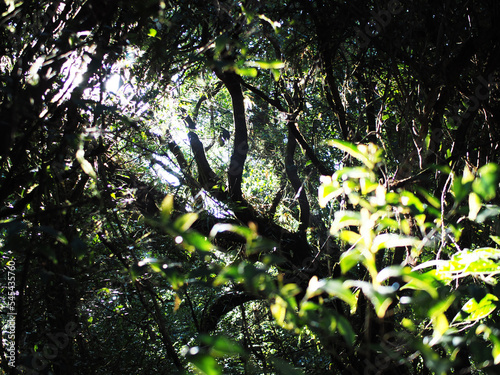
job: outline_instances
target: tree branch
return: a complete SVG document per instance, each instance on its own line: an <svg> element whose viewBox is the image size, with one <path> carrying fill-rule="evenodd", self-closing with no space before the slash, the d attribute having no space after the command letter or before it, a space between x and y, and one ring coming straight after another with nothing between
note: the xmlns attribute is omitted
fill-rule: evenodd
<svg viewBox="0 0 500 375"><path fill-rule="evenodd" d="M291 133L305 152L307 156L322 175L332 175L333 171L326 167L317 157L313 150L304 138L300 132L295 121L288 121L287 125Z"/></svg>
<svg viewBox="0 0 500 375"><path fill-rule="evenodd" d="M216 69L216 74L226 87L231 97L232 103L235 130L234 135L234 142L228 174L229 194L230 198L235 202L244 202L241 188L243 171L248 151L248 143L247 128L245 116L245 110L243 94L240 86L241 79L236 73L228 72L221 72Z"/></svg>
<svg viewBox="0 0 500 375"><path fill-rule="evenodd" d="M304 188L304 185L300 179L297 172L297 167L294 162L294 155L297 144L296 139L292 135L290 130L289 130L285 161L286 171L289 180L298 198L300 209L300 217L299 232L305 232L309 225L310 217L310 208L306 192Z"/></svg>

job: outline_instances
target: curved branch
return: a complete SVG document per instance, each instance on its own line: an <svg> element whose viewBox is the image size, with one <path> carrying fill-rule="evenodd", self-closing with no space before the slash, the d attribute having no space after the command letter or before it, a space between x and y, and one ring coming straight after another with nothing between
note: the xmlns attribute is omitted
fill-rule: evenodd
<svg viewBox="0 0 500 375"><path fill-rule="evenodd" d="M248 143L247 128L245 116L245 110L243 94L240 86L241 79L238 75L232 72L221 72L216 70L216 74L223 83L229 92L232 102L234 122L235 129L233 151L231 157L228 173L229 195L234 202L244 202L241 188L243 171L248 151Z"/></svg>
<svg viewBox="0 0 500 375"><path fill-rule="evenodd" d="M224 315L246 302L262 298L253 294L238 292L230 292L232 293L225 294L216 299L210 306L206 306L203 313L200 325L200 333L208 333L214 331L218 323Z"/></svg>

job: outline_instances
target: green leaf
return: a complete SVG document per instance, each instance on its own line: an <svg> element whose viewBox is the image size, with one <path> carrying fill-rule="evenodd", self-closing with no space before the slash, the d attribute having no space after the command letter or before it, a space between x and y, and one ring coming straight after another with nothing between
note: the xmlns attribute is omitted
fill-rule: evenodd
<svg viewBox="0 0 500 375"><path fill-rule="evenodd" d="M376 252L383 248L388 249L398 247L415 246L418 242L417 238L412 237L399 235L395 234L385 233L376 236L373 241L371 251L375 253Z"/></svg>
<svg viewBox="0 0 500 375"><path fill-rule="evenodd" d="M417 272L411 272L408 268L404 268L403 279L407 284L400 288L402 290L406 289L421 290L425 291L433 298L438 298L438 294L437 289L438 285L436 279L435 274L433 271L421 274Z"/></svg>
<svg viewBox="0 0 500 375"><path fill-rule="evenodd" d="M469 220L476 220L478 214L481 209L482 205L481 199L479 197L476 193L472 192L469 195L469 212L468 216Z"/></svg>
<svg viewBox="0 0 500 375"><path fill-rule="evenodd" d="M490 238L498 245L500 245L500 238L499 236L491 235L490 234Z"/></svg>
<svg viewBox="0 0 500 375"><path fill-rule="evenodd" d="M173 225L176 230L182 233L188 230L194 222L198 219L198 215L195 213L186 213L177 218Z"/></svg>
<svg viewBox="0 0 500 375"><path fill-rule="evenodd" d="M376 313L379 318L383 318L387 309L393 301L392 295L395 290L391 287L379 286L376 290L373 284L365 281L357 280L348 280L344 283L346 287L354 287L361 288L364 294L369 298L373 305Z"/></svg>
<svg viewBox="0 0 500 375"><path fill-rule="evenodd" d="M332 178L335 181L351 179L363 179L361 178L373 179L375 178L374 174L368 169L364 167L346 167L336 172L335 172Z"/></svg>
<svg viewBox="0 0 500 375"><path fill-rule="evenodd" d="M218 357L225 355L245 355L245 352L241 346L236 342L232 340L225 336L219 335L215 336L205 335L201 335L200 339L202 343L203 343L211 348L211 354Z"/></svg>
<svg viewBox="0 0 500 375"><path fill-rule="evenodd" d="M337 325L339 333L343 336L345 340L351 347L355 344L356 336L352 327L347 319L343 316L338 315L337 320Z"/></svg>
<svg viewBox="0 0 500 375"><path fill-rule="evenodd" d="M328 280L324 279L320 280L315 276L310 279L310 281L304 297L304 301L320 294L325 293L329 294L330 296L339 298L348 304L352 307L356 306L357 301L355 297L351 291L349 287L344 286L343 282L336 280Z"/></svg>
<svg viewBox="0 0 500 375"><path fill-rule="evenodd" d="M500 178L500 167L496 164L489 163L482 167L478 170L478 177L473 181L472 186L473 191L481 197L485 201L490 201L496 196L496 192Z"/></svg>
<svg viewBox="0 0 500 375"><path fill-rule="evenodd" d="M280 69L284 68L285 64L281 61L279 60L265 61L259 60L261 61L247 61L246 60L245 65L252 67L264 69Z"/></svg>
<svg viewBox="0 0 500 375"><path fill-rule="evenodd" d="M453 279L465 277L470 275L479 276L486 280L491 278L493 276L500 273L500 266L497 261L500 257L500 250L493 248L481 248L473 251L465 250L456 253L447 261L441 261L436 265L438 266L435 272L435 276L444 280L449 279ZM494 284L494 279L489 281ZM424 266L425 264L420 265Z"/></svg>
<svg viewBox="0 0 500 375"><path fill-rule="evenodd" d="M214 245L205 237L199 233L197 232L192 231L188 231L183 234L182 237L185 243L186 243L193 246L197 249L203 251L210 252L214 247Z"/></svg>
<svg viewBox="0 0 500 375"><path fill-rule="evenodd" d="M488 293L483 297L479 303L477 302L475 298L470 299L462 308L462 311L466 314L459 313L455 316L454 321L475 321L484 318L488 316L496 309L497 305L498 297L492 294Z"/></svg>
<svg viewBox="0 0 500 375"><path fill-rule="evenodd" d="M489 340L491 341L493 345L492 354L494 361L495 365L500 363L500 340L498 336L498 331L495 332L489 327L484 324L480 324L476 329L475 333L478 335L482 333L484 334L484 339Z"/></svg>
<svg viewBox="0 0 500 375"><path fill-rule="evenodd" d="M319 203L320 207L324 208L329 201L333 199L342 194L343 190L337 181L333 181L331 177L327 176L322 176L321 179L322 183L318 190L318 195Z"/></svg>
<svg viewBox="0 0 500 375"><path fill-rule="evenodd" d="M351 226L359 226L361 223L361 215L359 212L343 210L341 211L337 211L334 216L335 218L330 231L333 234L337 233L340 229Z"/></svg>
<svg viewBox="0 0 500 375"><path fill-rule="evenodd" d="M223 232L227 231L235 233L241 236L247 240L248 243L258 236L255 230L248 227L241 226L232 224L219 223L214 225L210 233L210 237L214 238L219 232Z"/></svg>
<svg viewBox="0 0 500 375"><path fill-rule="evenodd" d="M258 73L257 69L253 68L241 68L235 67L234 69L237 74L241 76L245 76L256 77Z"/></svg>
<svg viewBox="0 0 500 375"><path fill-rule="evenodd" d="M352 245L353 245L359 242L362 238L363 237L359 234L355 232L347 230L342 230L338 236L341 240L347 242Z"/></svg>
<svg viewBox="0 0 500 375"><path fill-rule="evenodd" d="M403 206L408 207L416 214L423 213L425 212L426 208L419 198L412 193L408 191L405 191L400 194L400 201Z"/></svg>
<svg viewBox="0 0 500 375"><path fill-rule="evenodd" d="M440 200L423 188L417 186L416 189L416 191L422 195L434 208L440 209L441 205Z"/></svg>
<svg viewBox="0 0 500 375"><path fill-rule="evenodd" d="M363 163L370 170L374 169L376 163L380 161L380 153L376 154L369 148L371 146L361 145L357 145L341 140L333 140L328 142L329 145L337 148L349 154ZM377 146L371 145L375 147Z"/></svg>
<svg viewBox="0 0 500 375"><path fill-rule="evenodd" d="M361 253L358 249L354 248L342 253L339 260L342 274L343 274L347 273L350 269L357 265L363 258L362 254Z"/></svg>
<svg viewBox="0 0 500 375"><path fill-rule="evenodd" d="M207 354L198 353L189 357L188 360L196 366L203 374L208 375L220 375L223 373L221 368L213 357ZM191 348L192 350L196 348Z"/></svg>
<svg viewBox="0 0 500 375"><path fill-rule="evenodd" d="M162 201L160 208L161 215L163 219L164 220L168 219L171 215L173 210L174 204L174 199L173 195L170 194L166 196L165 197Z"/></svg>
<svg viewBox="0 0 500 375"><path fill-rule="evenodd" d="M456 296L452 294L445 298L446 299L439 300L429 309L428 313L431 318L438 317L438 316L443 314L446 312L453 302L455 300Z"/></svg>
<svg viewBox="0 0 500 375"><path fill-rule="evenodd" d="M156 37L157 33L157 30L152 28L150 28L148 34L149 37L154 37L152 38Z"/></svg>

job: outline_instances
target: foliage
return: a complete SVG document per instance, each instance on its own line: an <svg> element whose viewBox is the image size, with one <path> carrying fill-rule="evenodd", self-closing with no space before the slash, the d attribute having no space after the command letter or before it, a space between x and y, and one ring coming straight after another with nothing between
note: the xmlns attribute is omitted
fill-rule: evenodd
<svg viewBox="0 0 500 375"><path fill-rule="evenodd" d="M119 0L23 1L0 1L0 256L5 267L0 284L3 330L0 365L4 373L96 374L133 373L356 374L497 373L500 360L500 333L498 320L499 166L499 51L498 6L492 1L433 2L288 0L284 1Z"/></svg>

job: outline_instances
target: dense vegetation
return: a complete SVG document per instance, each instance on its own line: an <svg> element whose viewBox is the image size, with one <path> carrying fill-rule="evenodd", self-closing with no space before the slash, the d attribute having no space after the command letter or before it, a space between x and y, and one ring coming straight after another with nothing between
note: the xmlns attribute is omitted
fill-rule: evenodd
<svg viewBox="0 0 500 375"><path fill-rule="evenodd" d="M500 322L497 315L500 229L498 201L500 138L500 42L500 4L493 0L421 1L343 0L212 0L98 0L32 1L5 0L0 3L0 212L2 335L0 364L4 373L51 374L423 374L497 374L500 370Z"/></svg>

